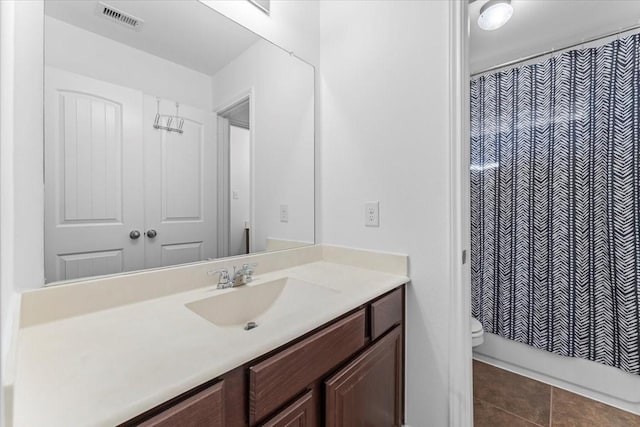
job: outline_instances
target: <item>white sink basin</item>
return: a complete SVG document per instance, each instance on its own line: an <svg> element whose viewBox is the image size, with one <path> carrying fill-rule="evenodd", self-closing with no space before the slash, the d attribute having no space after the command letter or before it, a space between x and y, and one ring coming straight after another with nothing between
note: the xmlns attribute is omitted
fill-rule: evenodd
<svg viewBox="0 0 640 427"><path fill-rule="evenodd" d="M326 298L340 292L335 290L296 279L287 277L263 283L257 283L235 288L228 292L186 304L187 308L203 318L218 326L244 326L249 322L254 322L259 325L272 319L280 318L314 305Z"/></svg>

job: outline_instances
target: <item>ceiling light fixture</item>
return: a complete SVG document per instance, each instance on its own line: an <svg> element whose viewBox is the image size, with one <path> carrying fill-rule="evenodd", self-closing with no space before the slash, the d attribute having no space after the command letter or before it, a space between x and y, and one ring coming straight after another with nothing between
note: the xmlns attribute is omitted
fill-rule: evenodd
<svg viewBox="0 0 640 427"><path fill-rule="evenodd" d="M512 16L513 12L513 8L511 4L511 0L490 0L482 6L478 20L478 24L481 29L489 31L495 30L503 26Z"/></svg>

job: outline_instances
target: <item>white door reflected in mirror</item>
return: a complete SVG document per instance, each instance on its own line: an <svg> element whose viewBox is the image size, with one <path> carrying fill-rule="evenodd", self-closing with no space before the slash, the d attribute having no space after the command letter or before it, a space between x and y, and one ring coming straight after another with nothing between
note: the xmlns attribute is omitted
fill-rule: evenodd
<svg viewBox="0 0 640 427"><path fill-rule="evenodd" d="M140 18L145 24L135 30L97 14L94 2L48 0L45 4L45 269L47 283L179 264L259 251L283 249L314 243L314 69L309 65L197 1L111 0L108 5ZM288 205L294 214L282 223L279 206Z"/></svg>
<svg viewBox="0 0 640 427"><path fill-rule="evenodd" d="M117 273L144 268L144 241L137 230L144 230L144 202L139 196L142 190L143 169L138 163L143 156L142 135L142 97L138 91L64 71L47 67L45 74L45 275L48 281L64 280L97 275Z"/></svg>
<svg viewBox="0 0 640 427"><path fill-rule="evenodd" d="M215 170L205 165L216 163L215 137L213 113L182 105L183 128L181 133L164 131L151 127L158 102L163 109L174 103L159 101L141 92L47 66L45 73L47 91L45 95L46 110L45 127L47 144L45 157L46 187L45 260L49 261L45 267L46 276L50 282L193 262L216 257L216 242L215 193L203 189L215 187ZM147 229L142 238L138 229Z"/></svg>

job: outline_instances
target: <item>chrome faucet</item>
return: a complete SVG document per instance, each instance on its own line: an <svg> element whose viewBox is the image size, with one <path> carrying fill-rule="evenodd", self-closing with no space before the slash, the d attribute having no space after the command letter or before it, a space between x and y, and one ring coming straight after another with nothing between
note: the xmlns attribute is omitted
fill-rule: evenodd
<svg viewBox="0 0 640 427"><path fill-rule="evenodd" d="M240 267L234 267L234 273L232 279L232 286L241 286L246 284L252 281L253 279L254 268L257 266L257 263L249 264L245 263Z"/></svg>
<svg viewBox="0 0 640 427"><path fill-rule="evenodd" d="M219 277L217 285L217 289L223 289L228 288L233 286L233 283L231 281L228 270L227 268L223 268L219 269L206 271L208 275L212 275L219 274Z"/></svg>
<svg viewBox="0 0 640 427"><path fill-rule="evenodd" d="M234 267L234 272L232 276L229 273L228 268L223 268L214 270L210 270L206 273L209 275L219 274L219 278L217 286L217 289L224 289L232 287L236 287L244 285L252 281L253 277L254 269L257 265L257 263L249 264L244 263L241 267Z"/></svg>

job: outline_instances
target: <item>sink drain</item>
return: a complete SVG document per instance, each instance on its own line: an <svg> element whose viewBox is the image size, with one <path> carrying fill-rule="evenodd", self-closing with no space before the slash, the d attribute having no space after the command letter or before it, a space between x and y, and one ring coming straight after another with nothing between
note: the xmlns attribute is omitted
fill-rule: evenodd
<svg viewBox="0 0 640 427"><path fill-rule="evenodd" d="M246 330L250 330L256 328L258 326L256 322L248 322L244 328Z"/></svg>

